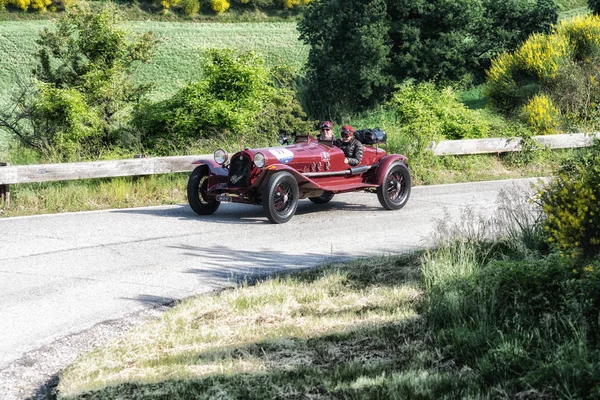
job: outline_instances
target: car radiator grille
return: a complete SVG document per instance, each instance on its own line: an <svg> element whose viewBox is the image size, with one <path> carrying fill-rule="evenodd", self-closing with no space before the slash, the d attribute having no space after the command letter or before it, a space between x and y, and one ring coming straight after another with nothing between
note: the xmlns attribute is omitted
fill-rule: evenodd
<svg viewBox="0 0 600 400"><path fill-rule="evenodd" d="M244 155L236 155L231 161L229 169L229 186L240 187L248 187L249 183L250 171L250 161L248 157Z"/></svg>

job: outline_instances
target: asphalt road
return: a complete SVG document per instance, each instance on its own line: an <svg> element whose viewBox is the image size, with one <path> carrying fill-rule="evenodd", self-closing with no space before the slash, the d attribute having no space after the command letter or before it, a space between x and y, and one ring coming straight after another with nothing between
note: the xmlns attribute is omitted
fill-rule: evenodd
<svg viewBox="0 0 600 400"><path fill-rule="evenodd" d="M406 208L396 211L386 211L379 205L376 194L358 193L337 195L329 204L316 205L304 199L300 202L296 216L287 224L273 225L264 217L262 207L224 203L212 216L199 217L186 205L86 212L0 219L0 371L26 354L68 336L88 329L103 321L118 319L135 312L231 284L247 275L314 266L324 262L372 255L393 254L423 247L441 219L460 218L460 211L470 206L477 214L492 215L497 208L497 196L501 189L517 190L530 185L531 180L519 180L415 187Z"/></svg>

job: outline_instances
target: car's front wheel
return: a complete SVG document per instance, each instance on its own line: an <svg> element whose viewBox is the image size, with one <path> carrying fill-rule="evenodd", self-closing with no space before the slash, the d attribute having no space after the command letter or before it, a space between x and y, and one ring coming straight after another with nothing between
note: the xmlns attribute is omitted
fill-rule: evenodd
<svg viewBox="0 0 600 400"><path fill-rule="evenodd" d="M200 215L209 215L214 213L220 205L220 202L207 197L207 191L209 174L208 167L204 166L199 166L193 170L188 180L187 191L188 201L193 211Z"/></svg>
<svg viewBox="0 0 600 400"><path fill-rule="evenodd" d="M263 190L262 201L264 209L268 219L274 223L280 224L289 221L294 215L296 211L299 197L299 191L297 182L293 175L285 171L275 173L270 176Z"/></svg>
<svg viewBox="0 0 600 400"><path fill-rule="evenodd" d="M334 193L330 191L324 191L322 195L317 197L309 197L310 201L316 204L323 204L327 203L332 200L333 196L334 198Z"/></svg>
<svg viewBox="0 0 600 400"><path fill-rule="evenodd" d="M400 209L405 206L409 198L411 190L411 177L407 166L402 163L398 163L391 166L388 170L384 178L382 185L377 188L377 192L378 198L381 204L385 209L392 210Z"/></svg>

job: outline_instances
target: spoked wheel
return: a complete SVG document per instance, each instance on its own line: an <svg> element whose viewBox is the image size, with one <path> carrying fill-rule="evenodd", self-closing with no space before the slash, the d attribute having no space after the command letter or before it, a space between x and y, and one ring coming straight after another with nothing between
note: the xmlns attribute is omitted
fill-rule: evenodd
<svg viewBox="0 0 600 400"><path fill-rule="evenodd" d="M411 180L409 171L407 166L399 162L388 169L382 185L377 188L377 193L379 201L384 208L390 210L396 210L405 206L409 198L411 190Z"/></svg>
<svg viewBox="0 0 600 400"><path fill-rule="evenodd" d="M329 202L334 197L334 193L329 191L324 191L322 195L317 197L309 197L309 200L316 204L324 204Z"/></svg>
<svg viewBox="0 0 600 400"><path fill-rule="evenodd" d="M273 174L269 177L268 181L263 190L263 207L268 218L271 222L279 224L289 221L294 215L296 211L299 197L299 191L297 182L293 175L286 171L282 171Z"/></svg>
<svg viewBox="0 0 600 400"><path fill-rule="evenodd" d="M209 174L208 167L204 166L199 166L193 170L188 180L187 191L188 201L193 211L200 215L209 215L215 212L220 205L220 202L209 198L206 196Z"/></svg>

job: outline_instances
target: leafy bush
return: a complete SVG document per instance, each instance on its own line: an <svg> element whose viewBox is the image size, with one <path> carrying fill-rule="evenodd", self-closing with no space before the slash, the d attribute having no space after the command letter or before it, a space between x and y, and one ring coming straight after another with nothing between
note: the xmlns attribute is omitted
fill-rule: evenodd
<svg viewBox="0 0 600 400"><path fill-rule="evenodd" d="M25 146L32 147L46 154L54 154L60 159L67 159L75 153L66 143L74 143L78 137L89 137L78 145L83 147L81 153L93 158L113 146L118 146L122 130L124 111L138 100L150 88L133 83L131 75L137 63L148 61L152 55L151 49L156 42L150 33L137 35L129 32L123 26L122 16L113 5L108 5L97 12L83 8L67 12L58 22L55 29L43 29L37 42L39 46L34 79L44 83L39 91L31 92L31 87L24 87L21 93L17 93L13 115L6 117L0 114L0 119ZM93 126L95 139L89 138ZM76 112L82 112L81 118L76 116ZM73 126L79 120L81 127ZM54 143L59 147L53 149Z"/></svg>
<svg viewBox="0 0 600 400"><path fill-rule="evenodd" d="M51 0L31 0L31 8L38 11L38 12L42 13L47 11L47 6L48 6L53 3L52 2Z"/></svg>
<svg viewBox="0 0 600 400"><path fill-rule="evenodd" d="M264 66L264 60L253 52L236 53L230 49L210 49L205 51L202 68L204 75L201 81L190 83L180 90L171 98L155 104L144 104L136 108L133 119L133 124L141 134L141 141L146 148L158 154L166 154L183 149L200 141L235 139L240 143L247 141L264 144L275 143L280 132L295 133L306 129L305 115L302 111L292 91L281 88L275 88L268 69Z"/></svg>
<svg viewBox="0 0 600 400"><path fill-rule="evenodd" d="M432 152L427 150L432 140L436 142L447 139L458 139L479 138L488 136L491 127L490 123L479 110L471 110L457 100L455 93L450 87L440 90L431 83L424 83L414 84L409 83L398 86L388 106L395 111L400 128L390 133L389 144L400 149L403 154L407 155L411 163L411 170L417 176L425 174L429 166L434 162ZM401 138L405 143L396 143Z"/></svg>
<svg viewBox="0 0 600 400"><path fill-rule="evenodd" d="M183 0L180 5L184 13L185 14L189 16L192 15L197 14L200 9L200 4L198 0Z"/></svg>
<svg viewBox="0 0 600 400"><path fill-rule="evenodd" d="M83 95L77 90L73 88L65 89L59 89L50 84L39 83L38 92L32 105L32 119L34 128L31 135L25 136L23 140L32 142L46 153L46 157L51 158L57 154L59 158L74 159L82 158L83 153L98 148L98 143L93 143L102 125L99 114L87 103Z"/></svg>
<svg viewBox="0 0 600 400"><path fill-rule="evenodd" d="M600 14L600 0L587 0L588 6L592 11L592 12L596 14Z"/></svg>
<svg viewBox="0 0 600 400"><path fill-rule="evenodd" d="M540 192L540 199L547 217L545 225L550 241L562 252L576 256L593 257L600 255L600 200L600 146L600 142L596 140L593 146L586 149L582 149L579 155L564 162L559 170L549 183Z"/></svg>
<svg viewBox="0 0 600 400"><path fill-rule="evenodd" d="M419 131L423 134L429 131L428 137L438 140L449 139L454 140L485 137L489 134L490 125L482 116L479 111L471 110L457 100L455 92L450 87L440 90L431 83L420 83L418 84L406 84L397 87L390 104L396 109L399 123L408 131Z"/></svg>

